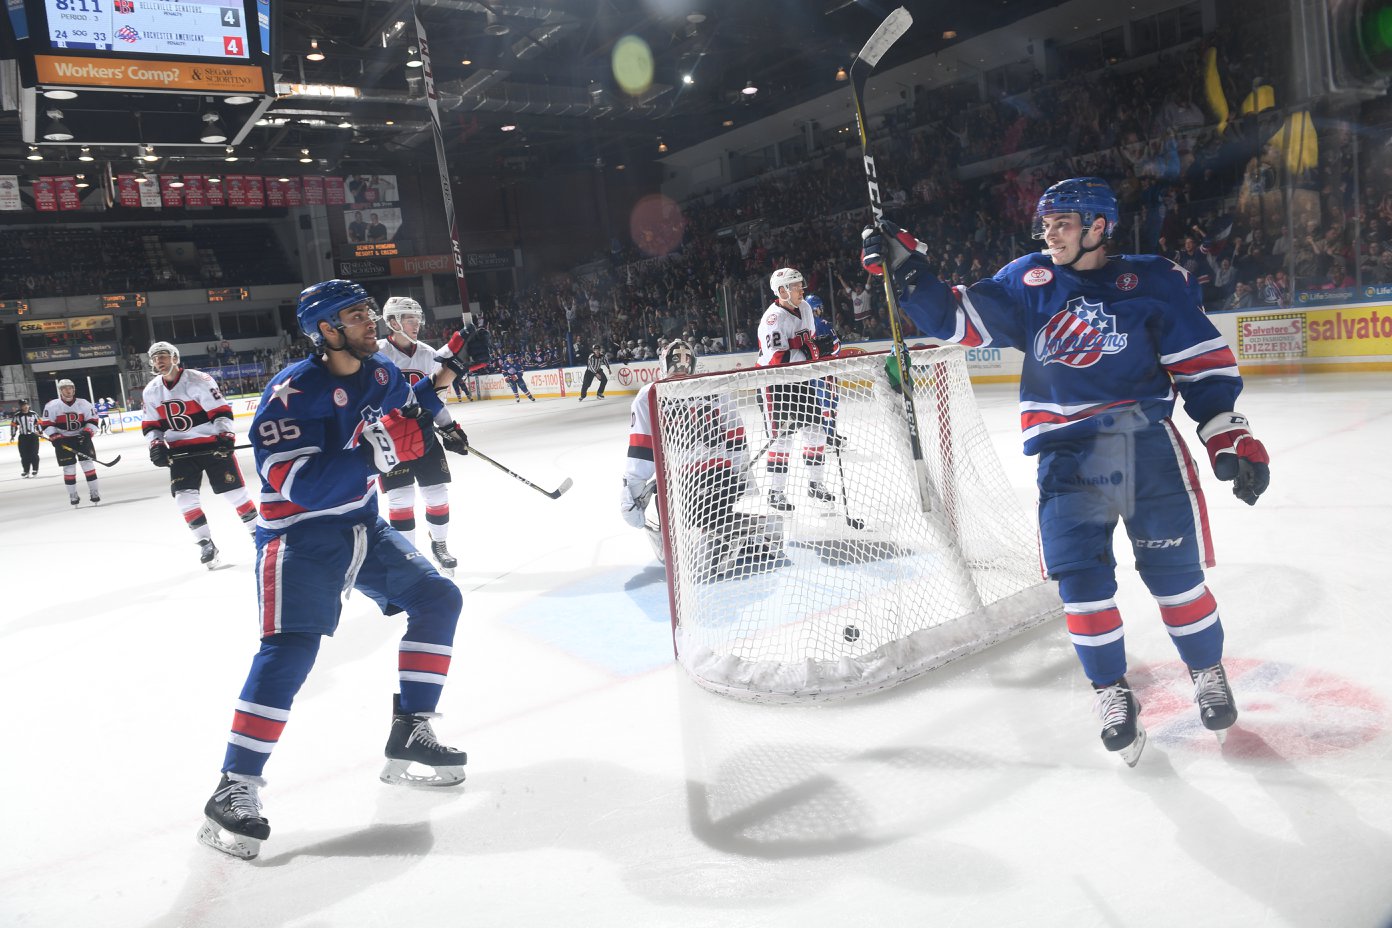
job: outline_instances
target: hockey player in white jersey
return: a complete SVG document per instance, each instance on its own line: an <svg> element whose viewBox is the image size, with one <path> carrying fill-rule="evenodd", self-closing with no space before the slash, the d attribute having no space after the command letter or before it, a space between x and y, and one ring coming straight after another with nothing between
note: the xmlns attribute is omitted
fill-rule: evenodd
<svg viewBox="0 0 1392 928"><path fill-rule="evenodd" d="M734 511L736 504L753 490L748 478L749 453L743 420L730 396L716 394L693 399L663 400L664 417L674 419L669 433L675 437L663 447L667 456L676 458L666 472L689 485L683 488L683 497L696 502L682 514L689 529L702 533L696 580L703 581L726 578L739 570L777 564L782 555L781 521ZM659 526L647 520L647 506L655 491L654 427L650 406L651 383L643 385L632 403L630 432L620 500L621 517L633 527L644 529L660 561L665 558ZM692 347L679 338L666 346L660 359L664 380L694 375L697 361Z"/></svg>
<svg viewBox="0 0 1392 928"><path fill-rule="evenodd" d="M390 525L415 545L415 485L419 484L425 506L431 552L445 576L453 576L458 560L448 551L449 511L448 486L451 476L441 443L432 437L425 454L381 476L380 484L387 497ZM383 306L382 315L389 336L378 340L379 352L399 368L411 386L429 378L437 390L447 388L456 375L436 359L436 350L417 339L424 319L423 309L417 301L408 297L390 297ZM447 426L454 423L446 410L442 415L449 421L437 424Z"/></svg>
<svg viewBox="0 0 1392 928"><path fill-rule="evenodd" d="M76 466L80 462L88 487L90 501L94 504L101 502L94 460L96 456L92 438L97 429L98 421L93 406L88 400L78 397L75 385L71 380L61 379L56 384L59 396L45 405L39 424L46 439L54 446L57 462L62 470L70 504L76 507L80 502L76 482Z"/></svg>
<svg viewBox="0 0 1392 928"><path fill-rule="evenodd" d="M233 449L236 443L231 406L222 395L214 378L203 371L182 367L179 349L168 341L156 341L147 351L154 376L143 390L142 434L149 440L149 456L154 466L170 468L170 491L200 549L200 562L210 570L220 567L219 550L214 543L201 502L201 490L205 473L213 493L226 498L248 529L254 544L257 509L250 497Z"/></svg>
<svg viewBox="0 0 1392 928"><path fill-rule="evenodd" d="M775 384L761 390L766 426L773 443L768 454L768 471L771 481L769 504L774 510L787 511L794 509L785 492L793 439L806 430L802 454L808 477L808 495L817 501L830 502L835 498L822 481L825 456L826 438L822 426L821 406L814 381L803 383ZM816 341L816 320L812 308L803 297L805 284L803 276L795 268L780 268L772 274L769 285L776 298L765 312L758 329L759 356L757 366L767 367L817 360L820 356Z"/></svg>

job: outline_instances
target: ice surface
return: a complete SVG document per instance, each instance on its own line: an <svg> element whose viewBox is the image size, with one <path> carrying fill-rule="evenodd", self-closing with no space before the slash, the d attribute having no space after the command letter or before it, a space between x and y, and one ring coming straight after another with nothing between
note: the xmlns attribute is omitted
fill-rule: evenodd
<svg viewBox="0 0 1392 928"><path fill-rule="evenodd" d="M886 694L838 706L790 709L738 704L697 690L673 664L666 592L646 540L616 513L629 400L473 403L452 408L479 449L548 489L573 476L575 488L554 502L478 461L453 459L451 544L466 602L436 732L470 754L468 785L456 791L397 790L379 783L401 623L355 595L296 704L262 791L273 833L255 862L231 860L195 843L203 803L215 785L232 707L257 642L251 546L229 506L205 493L204 505L227 568L209 573L137 434L98 438L99 454L124 458L101 474L102 505L70 508L47 445L39 480L21 480L15 448L0 449L0 542L6 593L0 624L4 762L0 767L0 926L44 926L778 926L1386 926L1392 918L1392 627L1388 606L1392 376L1254 378L1240 406L1273 456L1271 491L1250 509L1212 480L1198 444L1220 563L1208 576L1225 618L1229 670L1242 714L1224 749L1198 723L1186 678L1149 597L1124 556L1119 599L1151 743L1134 771L1100 748L1088 685L1057 622ZM979 389L990 429L1022 501L1033 500L1032 461L1021 457L1012 387Z"/></svg>

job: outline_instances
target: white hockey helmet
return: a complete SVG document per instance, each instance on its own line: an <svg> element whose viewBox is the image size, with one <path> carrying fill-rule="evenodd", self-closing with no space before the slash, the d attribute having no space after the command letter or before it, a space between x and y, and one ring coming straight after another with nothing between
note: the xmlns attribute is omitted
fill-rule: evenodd
<svg viewBox="0 0 1392 928"><path fill-rule="evenodd" d="M72 380L64 378L57 381L56 386L59 396L66 402L70 402L72 398L75 398L76 392L76 386ZM72 397L63 397L64 391L72 391Z"/></svg>
<svg viewBox="0 0 1392 928"><path fill-rule="evenodd" d="M406 318L414 318L418 324L423 323L424 319L424 312L422 307L414 298L394 296L388 299L382 309L382 316L388 329L392 332L400 333L404 331L402 324Z"/></svg>
<svg viewBox="0 0 1392 928"><path fill-rule="evenodd" d="M796 284L804 284L804 279L800 272L794 268L786 267L777 270L772 274L769 283L772 292L776 295L782 297L781 289Z"/></svg>
<svg viewBox="0 0 1392 928"><path fill-rule="evenodd" d="M178 368L181 362L180 353L176 346L166 341L156 341L149 346L147 353L151 367L155 374L164 374L154 363L156 354L166 354L170 355L172 362L171 370Z"/></svg>
<svg viewBox="0 0 1392 928"><path fill-rule="evenodd" d="M688 343L680 339L676 339L665 346L660 359L663 377L694 374L696 371L697 361L695 352Z"/></svg>

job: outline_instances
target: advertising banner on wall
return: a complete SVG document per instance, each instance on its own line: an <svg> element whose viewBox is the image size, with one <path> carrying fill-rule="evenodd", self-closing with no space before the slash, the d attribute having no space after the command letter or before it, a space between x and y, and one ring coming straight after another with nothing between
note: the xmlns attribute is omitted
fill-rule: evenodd
<svg viewBox="0 0 1392 928"><path fill-rule="evenodd" d="M16 211L22 209L18 175L0 175L0 210L7 211Z"/></svg>

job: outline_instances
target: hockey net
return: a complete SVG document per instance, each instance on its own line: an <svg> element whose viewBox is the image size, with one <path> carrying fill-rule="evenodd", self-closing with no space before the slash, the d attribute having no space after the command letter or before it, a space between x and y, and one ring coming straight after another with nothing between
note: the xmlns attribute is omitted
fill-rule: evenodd
<svg viewBox="0 0 1392 928"><path fill-rule="evenodd" d="M726 695L783 702L859 695L892 686L954 659L977 652L1062 612L1057 595L1041 578L1035 528L1009 486L972 394L963 349L941 348L912 351L913 385L920 436L932 488L925 503L919 493L901 396L886 371L886 353L859 354L806 364L706 374L660 381L650 394L659 505L677 659L701 686ZM788 508L778 505L769 492L781 481Z"/></svg>

